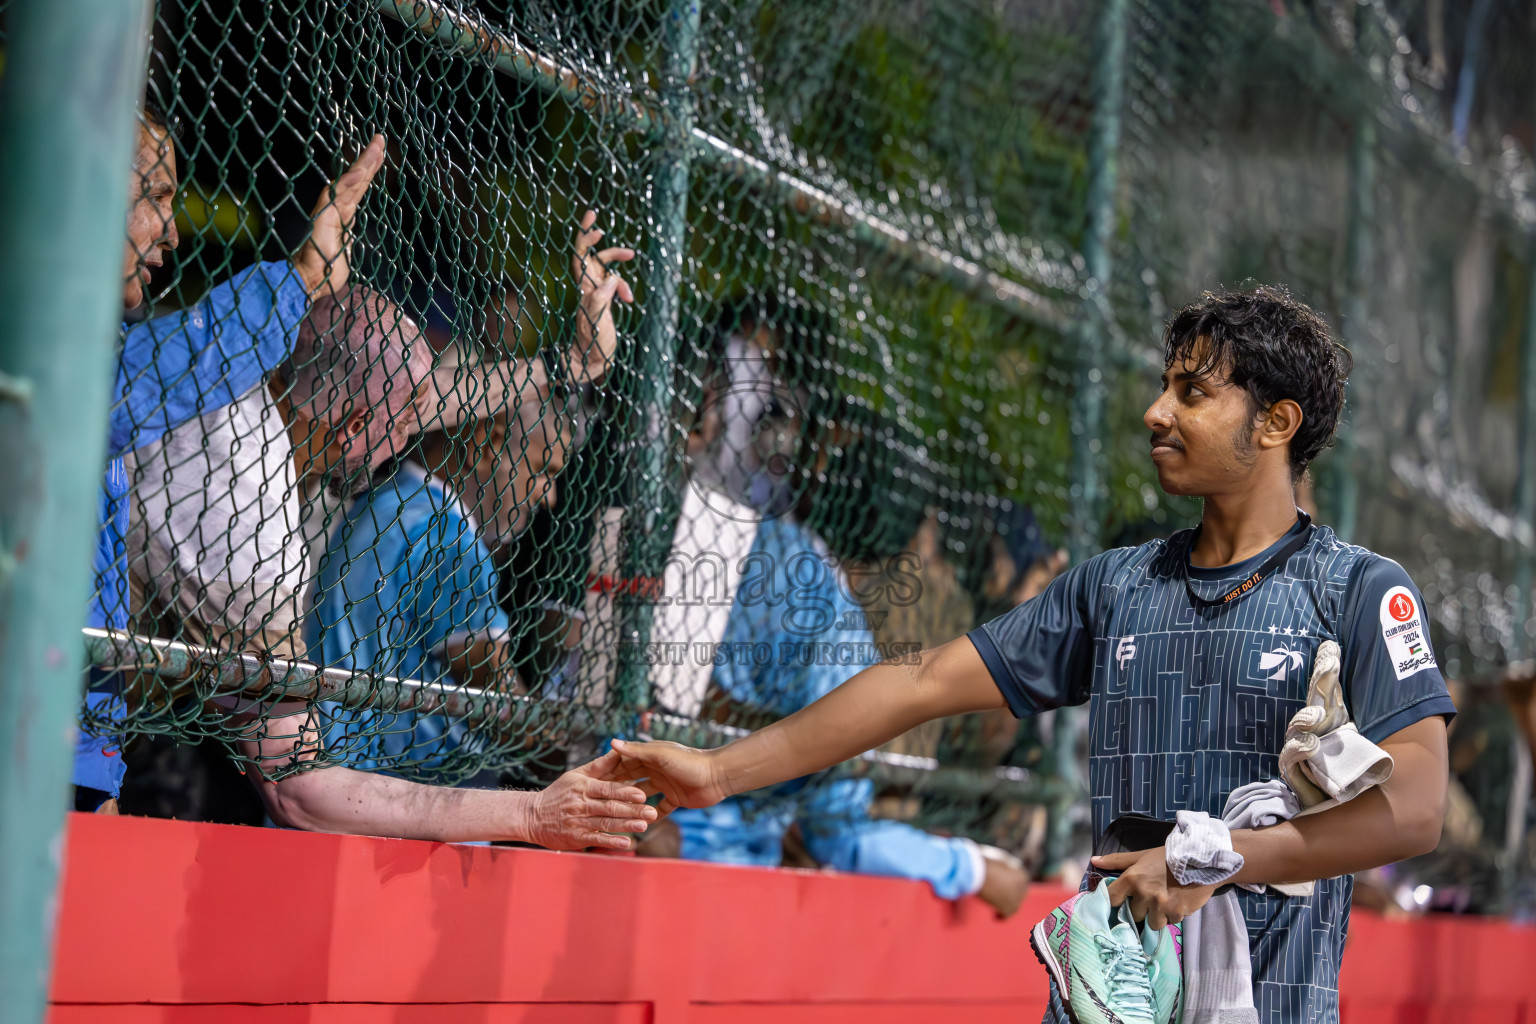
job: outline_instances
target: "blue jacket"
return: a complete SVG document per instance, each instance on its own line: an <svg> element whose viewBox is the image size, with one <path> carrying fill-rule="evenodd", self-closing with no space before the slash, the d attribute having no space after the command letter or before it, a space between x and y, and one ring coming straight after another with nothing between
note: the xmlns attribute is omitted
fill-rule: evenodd
<svg viewBox="0 0 1536 1024"><path fill-rule="evenodd" d="M94 562L96 586L87 613L86 626L122 629L128 624L128 596L124 540L128 525L128 479L121 455L160 437L171 428L228 404L255 387L288 357L292 338L308 308L307 290L286 261L256 264L211 290L191 308L124 329L114 385L114 401L109 415L108 462L99 501L100 528ZM81 732L72 782L117 795L123 774L121 759L110 741ZM99 727L120 716L109 683L99 682L86 694L87 720Z"/></svg>

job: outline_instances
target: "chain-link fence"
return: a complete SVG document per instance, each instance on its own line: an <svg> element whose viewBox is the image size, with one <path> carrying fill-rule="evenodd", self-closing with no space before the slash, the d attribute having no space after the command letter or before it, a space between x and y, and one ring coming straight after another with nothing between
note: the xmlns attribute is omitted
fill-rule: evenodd
<svg viewBox="0 0 1536 1024"><path fill-rule="evenodd" d="M134 413L117 543L87 643L97 668L123 670L88 703L87 723L105 736L211 741L248 766L297 705L319 718L310 756L261 765L278 774L334 762L453 784L547 778L622 733L714 742L803 705L866 664L948 640L1037 590L1062 561L1187 526L1198 511L1157 491L1139 418L1155 389L1162 317L1209 286L1281 281L1333 320L1356 355L1345 439L1316 466L1315 506L1349 538L1400 560L1425 590L1446 675L1476 685L1531 654L1532 369L1531 144L1530 18L1511 5L1278 0L782 3L765 0L389 0L342 2L161 0L155 15L148 93L175 132L177 234L129 327L166 339L130 376L117 413ZM881 794L875 810L1037 854L1051 806L1059 854L1077 785L1074 717L1038 723L979 717L921 730L854 766ZM286 261L310 233L312 203L378 133L385 137L384 163L354 222L350 297L285 319L280 280L260 311L221 285ZM292 348L253 389L177 413L134 405L134 380L236 379L274 324ZM177 338L205 327L220 323L222 366L191 366ZM605 235L584 258L588 209Z"/></svg>

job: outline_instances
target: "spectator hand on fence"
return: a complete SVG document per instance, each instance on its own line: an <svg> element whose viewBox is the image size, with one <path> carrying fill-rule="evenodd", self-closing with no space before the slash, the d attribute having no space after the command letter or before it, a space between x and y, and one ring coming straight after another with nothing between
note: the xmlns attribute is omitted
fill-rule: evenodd
<svg viewBox="0 0 1536 1024"><path fill-rule="evenodd" d="M617 335L612 308L615 297L625 303L633 303L633 294L628 282L608 267L611 263L632 261L636 253L629 247L614 247L593 251L604 235L604 230L595 227L598 213L588 209L580 221L573 260L573 270L581 296L577 316L574 342L567 356L567 370L570 381L577 384L595 383L607 373L616 355Z"/></svg>
<svg viewBox="0 0 1536 1024"><path fill-rule="evenodd" d="M351 226L361 200L383 163L385 148L383 135L375 135L367 147L350 168L323 191L313 211L310 235L292 258L294 269L304 281L312 299L318 298L323 287L339 293L345 288L350 276Z"/></svg>
<svg viewBox="0 0 1536 1024"><path fill-rule="evenodd" d="M623 760L617 752L611 752L567 773L537 794L527 809L528 819L520 831L527 841L555 850L577 850L595 846L621 850L631 850L634 842L627 833L642 833L658 815L656 809L645 805L645 795L639 788L617 780Z"/></svg>

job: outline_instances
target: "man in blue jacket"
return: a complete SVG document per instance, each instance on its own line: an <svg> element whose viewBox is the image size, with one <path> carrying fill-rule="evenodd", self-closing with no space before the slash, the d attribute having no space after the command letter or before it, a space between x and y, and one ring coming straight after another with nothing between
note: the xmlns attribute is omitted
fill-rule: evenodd
<svg viewBox="0 0 1536 1024"><path fill-rule="evenodd" d="M309 238L290 261L259 263L237 274L188 309L124 329L109 420L108 461L100 502L101 527L94 559L97 586L86 616L88 627L125 629L129 619L123 538L128 526L128 477L121 457L180 424L223 406L252 389L288 357L291 339L315 296L332 289L344 289L350 275L345 236L362 197L383 162L383 138L377 135L356 162L322 195L315 209ZM167 120L150 106L142 116L133 170L125 252L123 301L125 313L142 305L152 269L161 265L164 253L179 244L172 206L177 187L175 147ZM124 772L122 759L111 737L80 733L73 775L77 809L114 811ZM86 718L99 732L108 730L115 714L115 677L97 674L88 689Z"/></svg>

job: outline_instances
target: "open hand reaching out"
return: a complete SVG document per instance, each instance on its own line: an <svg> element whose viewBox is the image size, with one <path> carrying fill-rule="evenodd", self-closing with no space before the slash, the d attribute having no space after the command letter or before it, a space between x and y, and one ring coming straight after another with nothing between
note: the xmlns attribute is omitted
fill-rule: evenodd
<svg viewBox="0 0 1536 1024"><path fill-rule="evenodd" d="M350 275L351 226L361 201L383 163L385 144L383 135L375 135L365 150L351 166L323 191L313 210L311 231L308 238L292 258L292 265L305 284L312 301L327 293L341 294L348 282Z"/></svg>
<svg viewBox="0 0 1536 1024"><path fill-rule="evenodd" d="M606 374L616 356L617 336L612 307L615 298L627 304L634 302L630 284L611 268L610 264L631 261L636 251L627 247L610 247L599 251L595 248L604 236L604 231L596 227L597 211L588 209L580 220L573 258L573 271L581 296L577 316L574 342L567 356L569 378L577 384L594 383Z"/></svg>
<svg viewBox="0 0 1536 1024"><path fill-rule="evenodd" d="M680 807L698 808L712 806L729 796L710 752L663 741L638 743L615 739L612 743L614 752L622 758L616 773L619 777L632 779L648 794L663 794L660 810L664 815Z"/></svg>
<svg viewBox="0 0 1536 1024"><path fill-rule="evenodd" d="M553 850L578 850L595 846L623 850L633 849L634 840L628 833L643 833L658 816L656 809L645 804L645 792L631 784L620 781L621 755L613 751L562 775L536 796L523 832L529 841Z"/></svg>

